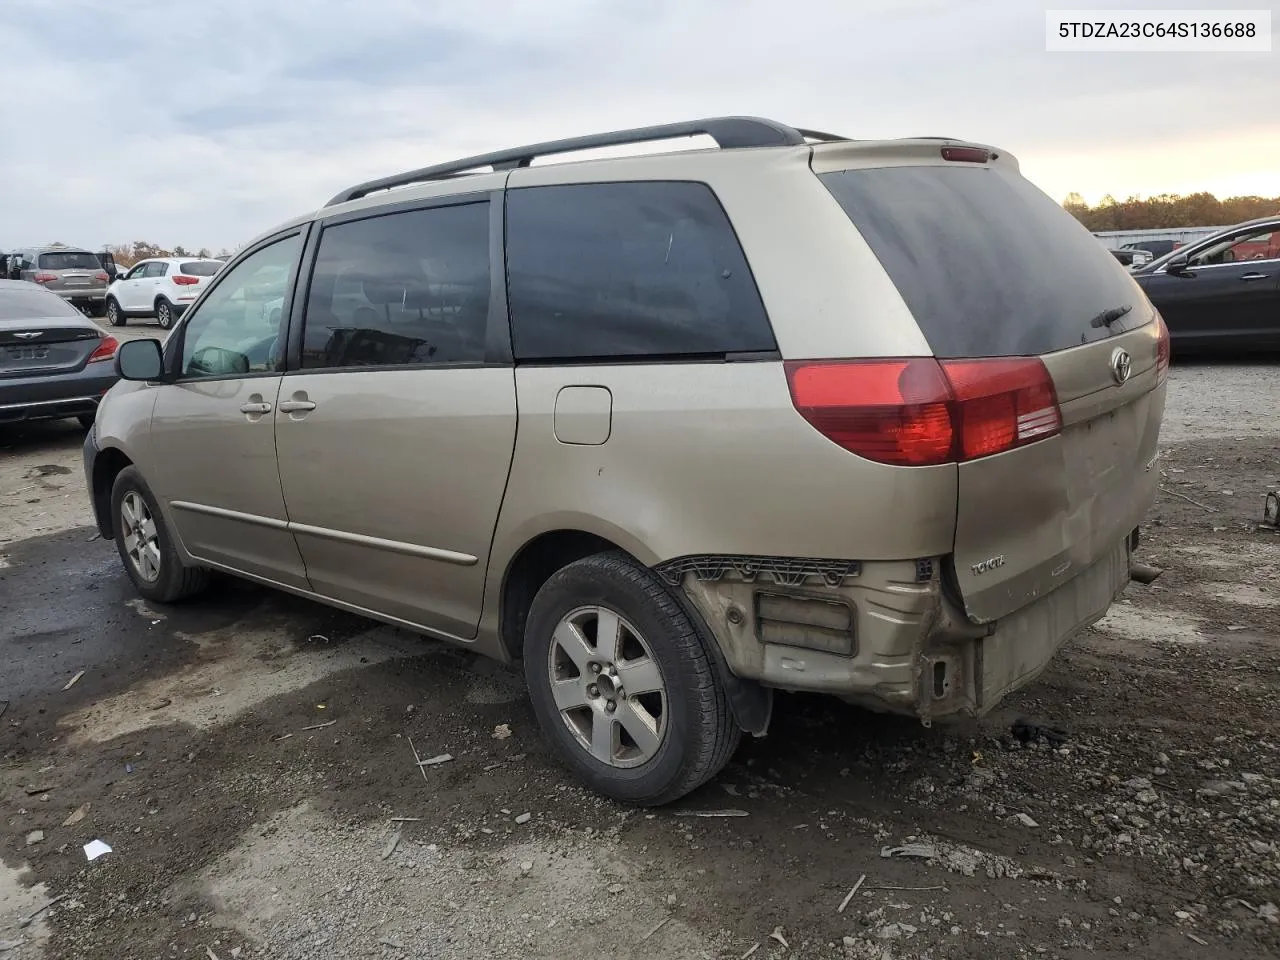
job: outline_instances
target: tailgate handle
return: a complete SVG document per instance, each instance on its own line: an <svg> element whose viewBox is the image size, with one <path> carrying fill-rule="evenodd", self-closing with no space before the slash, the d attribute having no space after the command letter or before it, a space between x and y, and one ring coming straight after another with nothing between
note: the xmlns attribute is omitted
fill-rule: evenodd
<svg viewBox="0 0 1280 960"><path fill-rule="evenodd" d="M1266 279L1269 275L1267 274L1254 272L1246 274L1239 278L1243 281L1252 281Z"/></svg>

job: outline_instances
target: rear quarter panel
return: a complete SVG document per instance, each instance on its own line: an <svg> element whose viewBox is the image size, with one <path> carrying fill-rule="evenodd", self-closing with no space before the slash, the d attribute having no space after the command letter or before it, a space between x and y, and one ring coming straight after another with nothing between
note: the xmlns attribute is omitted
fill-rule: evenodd
<svg viewBox="0 0 1280 960"><path fill-rule="evenodd" d="M781 362L516 368L519 420L513 468L498 523L486 592L487 626L493 626L501 583L513 556L538 534L559 529L581 530L609 539L648 565L692 554L729 554L870 560L933 557L950 552L955 529L956 469L951 465L929 468L895 468L865 461L824 438L794 411ZM557 440L554 424L557 394L569 385L604 386L612 395L612 417L606 443L567 445Z"/></svg>

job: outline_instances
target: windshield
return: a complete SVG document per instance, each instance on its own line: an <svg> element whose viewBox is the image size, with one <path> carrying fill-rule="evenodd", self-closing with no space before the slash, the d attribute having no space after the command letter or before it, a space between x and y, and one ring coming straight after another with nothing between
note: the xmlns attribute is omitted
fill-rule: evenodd
<svg viewBox="0 0 1280 960"><path fill-rule="evenodd" d="M1095 326L1090 321L1106 312L1141 303L1142 293L1114 255L1062 208L1025 179L984 168L944 166L905 166L835 172L820 176L880 260L938 357L983 357L1039 355L1103 339L1146 322L1146 311L1129 311L1120 322Z"/></svg>
<svg viewBox="0 0 1280 960"><path fill-rule="evenodd" d="M53 253L43 253L38 256L37 265L38 269L55 270L89 270L98 271L102 269L100 262L94 254L87 252L66 251Z"/></svg>
<svg viewBox="0 0 1280 960"><path fill-rule="evenodd" d="M26 320L57 317L79 317L81 313L72 307L61 297L37 288L27 289L25 285L16 285L12 287L0 287L0 321L9 320Z"/></svg>

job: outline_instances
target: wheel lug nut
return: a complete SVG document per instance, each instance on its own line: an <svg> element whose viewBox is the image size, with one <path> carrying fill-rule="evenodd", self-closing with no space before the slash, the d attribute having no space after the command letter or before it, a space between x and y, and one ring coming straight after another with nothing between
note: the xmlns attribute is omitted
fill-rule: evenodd
<svg viewBox="0 0 1280 960"><path fill-rule="evenodd" d="M599 695L598 687L594 684L590 684L587 689L589 696L594 697Z"/></svg>
<svg viewBox="0 0 1280 960"><path fill-rule="evenodd" d="M596 663L592 663L590 668L592 673L597 674L601 673L601 668L600 664Z"/></svg>
<svg viewBox="0 0 1280 960"><path fill-rule="evenodd" d="M606 705L606 710L611 713L616 712L616 702L613 700L609 700Z"/></svg>

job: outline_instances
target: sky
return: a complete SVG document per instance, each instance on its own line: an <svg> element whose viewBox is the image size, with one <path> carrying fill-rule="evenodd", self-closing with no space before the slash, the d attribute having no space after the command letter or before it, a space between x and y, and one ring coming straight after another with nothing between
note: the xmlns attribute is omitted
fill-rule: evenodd
<svg viewBox="0 0 1280 960"><path fill-rule="evenodd" d="M625 127L724 114L757 115L858 138L943 135L995 144L1019 157L1024 174L1058 201L1074 190L1088 199L1167 192L1280 195L1280 37L1270 53L1046 53L1044 9L1074 5L1032 0L264 0L24 0L0 21L0 249L53 240L91 247L143 239L160 245L233 249L278 222L319 207L338 190L365 179L502 147ZM1199 5L1272 9L1274 30L1280 30L1277 0ZM1171 2L1091 0L1092 8L1162 7Z"/></svg>

